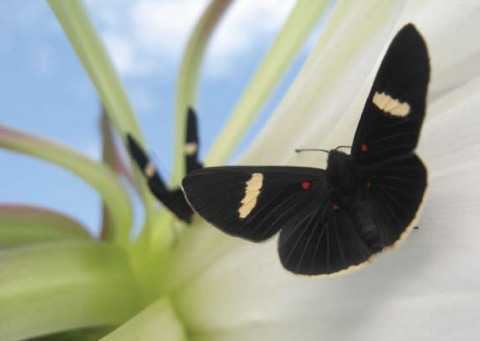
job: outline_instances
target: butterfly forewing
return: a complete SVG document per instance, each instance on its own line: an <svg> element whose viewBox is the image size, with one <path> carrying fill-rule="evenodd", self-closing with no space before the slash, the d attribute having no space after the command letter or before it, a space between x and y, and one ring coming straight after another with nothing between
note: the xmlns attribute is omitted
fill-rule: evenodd
<svg viewBox="0 0 480 341"><path fill-rule="evenodd" d="M316 201L316 193L318 188L325 180L325 171L315 168L283 167L253 167L239 166L237 167L215 167L198 170L192 173L184 179L182 185L189 202L196 212L212 224L229 234L242 237L254 241L261 241L267 239L284 227L303 219L302 212L306 213L307 207Z"/></svg>
<svg viewBox="0 0 480 341"><path fill-rule="evenodd" d="M395 243L412 228L412 223L417 216L427 187L427 171L421 160L414 154L425 114L425 106L430 72L428 52L424 41L413 25L408 24L394 38L382 62L365 105L352 145L352 158L361 176L361 184L352 208L356 221L361 222L360 226L362 234L371 248L380 250Z"/></svg>
<svg viewBox="0 0 480 341"><path fill-rule="evenodd" d="M412 153L418 142L421 126L424 118L427 89L430 71L428 54L425 42L413 25L409 24L400 30L391 43L381 64L364 108L353 142L351 155L358 164L370 164L408 155Z"/></svg>

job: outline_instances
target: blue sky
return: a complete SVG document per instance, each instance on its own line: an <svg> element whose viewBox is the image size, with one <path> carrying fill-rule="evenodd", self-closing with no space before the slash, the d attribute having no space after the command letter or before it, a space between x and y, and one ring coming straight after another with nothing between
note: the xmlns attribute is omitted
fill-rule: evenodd
<svg viewBox="0 0 480 341"><path fill-rule="evenodd" d="M45 137L69 146L96 159L100 157L99 106L95 90L46 2L30 0L3 0L0 4L0 124ZM171 170L173 142L173 108L176 78L182 52L190 31L208 2L204 0L155 1L151 0L88 0L86 4L120 75L141 125L149 148L164 177L168 177ZM294 2L290 0L243 1L237 2L231 7L208 49L200 81L198 109L200 124L201 155L205 155L219 133L261 59L267 50ZM23 203L52 208L75 217L94 231L98 226L100 215L100 197L88 185L68 172L48 163L0 149L1 179L0 203ZM273 110L306 57L306 47L293 64L291 69L243 141L236 155L246 148Z"/></svg>

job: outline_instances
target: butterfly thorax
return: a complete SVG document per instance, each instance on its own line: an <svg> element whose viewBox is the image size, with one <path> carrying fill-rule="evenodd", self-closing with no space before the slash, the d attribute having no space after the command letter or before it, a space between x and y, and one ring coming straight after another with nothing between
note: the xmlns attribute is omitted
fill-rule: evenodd
<svg viewBox="0 0 480 341"><path fill-rule="evenodd" d="M351 156L343 152L334 149L329 152L328 163L326 171L327 173L327 180L332 190L341 196L348 195L355 191L358 185L358 175L352 160Z"/></svg>

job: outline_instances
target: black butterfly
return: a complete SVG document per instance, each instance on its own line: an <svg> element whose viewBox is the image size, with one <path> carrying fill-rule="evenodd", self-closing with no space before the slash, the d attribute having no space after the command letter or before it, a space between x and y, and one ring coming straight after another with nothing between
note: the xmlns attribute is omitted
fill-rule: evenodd
<svg viewBox="0 0 480 341"><path fill-rule="evenodd" d="M396 246L415 227L427 185L427 170L414 151L417 144L425 112L426 98L430 72L428 52L424 40L412 24L408 24L400 30L391 43L382 62L367 100L354 139L350 156L336 149L329 151L327 169L295 167L241 166L205 168L191 173L184 179L182 185L188 201L196 212L212 224L227 233L257 242L268 239L279 231L278 253L283 266L294 273L311 275L336 273L366 263L377 253L388 247Z"/></svg>
<svg viewBox="0 0 480 341"><path fill-rule="evenodd" d="M155 167L137 141L130 134L126 134L130 153L138 166L146 178L150 190L157 199L161 202L180 219L190 224L193 213L192 210L186 201L183 192L179 189L169 190L158 173ZM198 148L199 144L197 128L197 120L196 115L193 109L189 107L187 115L186 143L185 148L186 174L203 167L198 160Z"/></svg>

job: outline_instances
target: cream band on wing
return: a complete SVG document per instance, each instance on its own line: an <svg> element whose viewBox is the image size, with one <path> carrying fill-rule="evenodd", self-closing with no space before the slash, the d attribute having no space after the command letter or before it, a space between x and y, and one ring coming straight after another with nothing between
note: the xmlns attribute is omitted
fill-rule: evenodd
<svg viewBox="0 0 480 341"><path fill-rule="evenodd" d="M247 217L254 208L257 202L257 199L263 184L263 173L253 173L249 181L246 182L245 195L241 202L240 208L238 209L239 217L243 219L243 218Z"/></svg>
<svg viewBox="0 0 480 341"><path fill-rule="evenodd" d="M147 178L149 178L153 177L156 171L155 167L153 163L149 162L145 167L144 169L144 173Z"/></svg>
<svg viewBox="0 0 480 341"><path fill-rule="evenodd" d="M373 102L378 108L386 113L394 116L403 117L407 116L410 112L410 108L409 104L405 102L401 102L382 92L382 93L375 92L373 98Z"/></svg>
<svg viewBox="0 0 480 341"><path fill-rule="evenodd" d="M190 142L192 143L187 143L185 146L185 153L188 155L192 155L197 152L198 145L196 144L198 143Z"/></svg>

